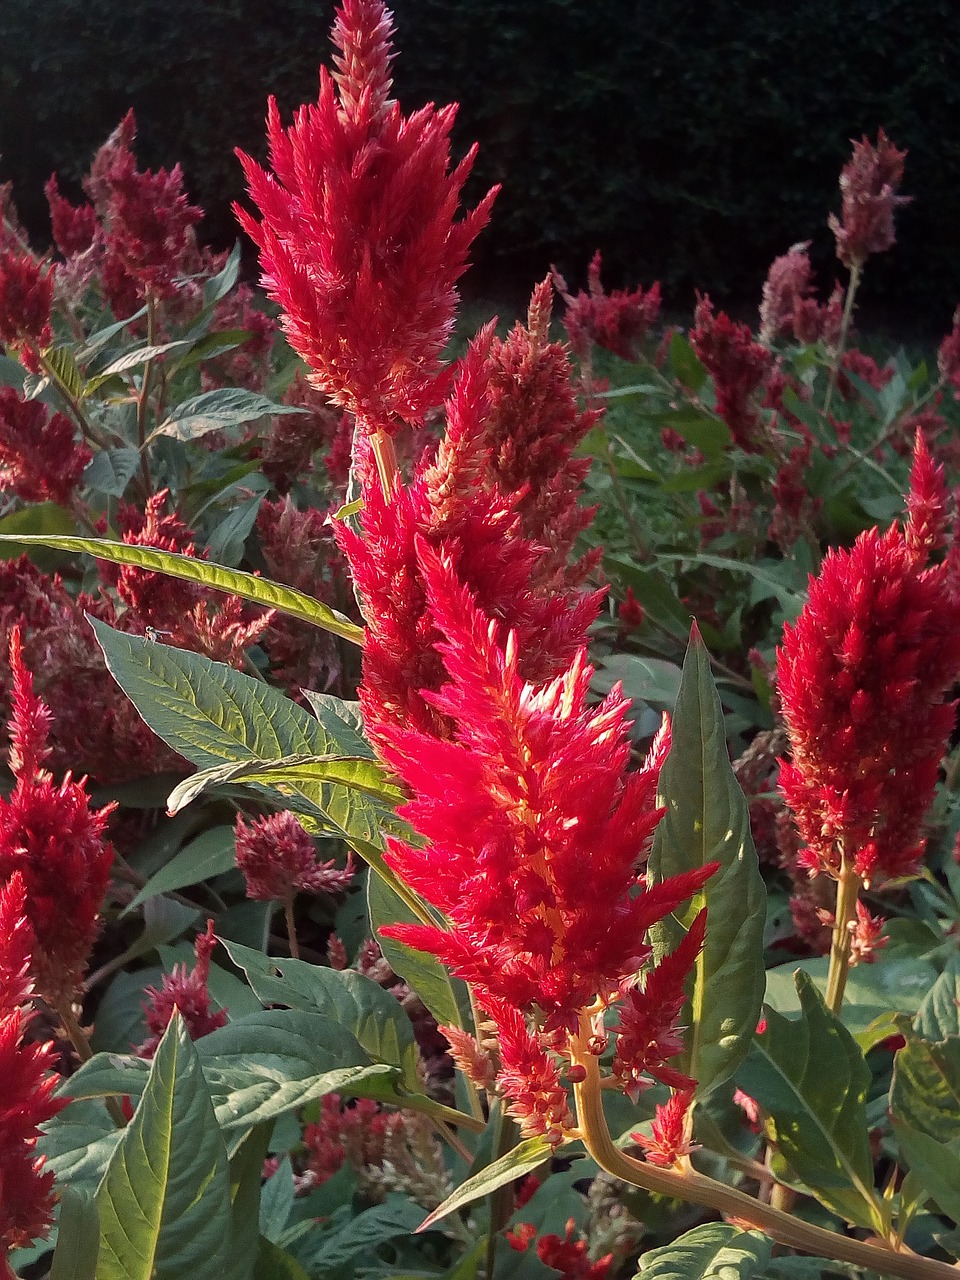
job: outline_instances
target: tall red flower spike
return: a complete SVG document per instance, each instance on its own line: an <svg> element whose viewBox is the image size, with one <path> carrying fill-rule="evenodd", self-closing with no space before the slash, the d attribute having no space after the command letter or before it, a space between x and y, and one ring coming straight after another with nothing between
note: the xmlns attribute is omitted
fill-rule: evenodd
<svg viewBox="0 0 960 1280"><path fill-rule="evenodd" d="M605 292L600 281L601 255L598 249L588 266L588 291L571 296L564 278L554 271L554 279L567 308L563 320L573 351L583 360L587 359L594 344L609 351L625 360L633 361L638 358L642 344L659 317L661 304L660 284L656 281L645 294L642 288Z"/></svg>
<svg viewBox="0 0 960 1280"><path fill-rule="evenodd" d="M32 347L46 348L52 341L52 331L50 323L54 284L54 272L51 268L44 269L39 261L28 252L8 250L0 253L0 344L6 344L32 357ZM30 362L32 372L34 362L31 357Z"/></svg>
<svg viewBox="0 0 960 1280"><path fill-rule="evenodd" d="M68 773L59 785L41 765L48 751L50 713L33 691L32 676L22 662L19 630L15 627L10 640L10 664L13 676L10 765L17 782L8 800L0 796L0 885L21 874L27 891L26 912L35 936L33 966L39 993L53 1005L74 996L99 928L99 913L108 884L114 850L102 837L113 804L94 812L90 807L83 780L74 783Z"/></svg>
<svg viewBox="0 0 960 1280"><path fill-rule="evenodd" d="M695 325L690 334L691 345L714 379L717 412L729 426L734 444L747 452L759 452L763 446L764 425L758 408L762 390L774 366L774 358L770 351L753 340L749 326L733 321L724 311L715 314L709 296L699 298L695 312Z"/></svg>
<svg viewBox="0 0 960 1280"><path fill-rule="evenodd" d="M73 423L59 411L51 414L40 400L23 400L13 387L0 387L0 491L10 489L26 502L52 502L68 505L92 454L85 444L75 440Z"/></svg>
<svg viewBox="0 0 960 1280"><path fill-rule="evenodd" d="M455 727L450 741L400 727L384 730L384 756L415 797L400 812L426 840L421 848L390 840L387 860L403 879L448 916L449 930L421 925L395 925L385 932L416 948L433 953L474 987L484 1008L498 1001L542 1018L545 1032L575 1030L581 1011L598 1000L611 1001L629 987L651 952L642 940L648 928L696 891L712 872L713 866L642 890L637 871L661 812L655 807L656 768L626 773L629 745L624 719L629 704L616 689L598 708L586 705L591 669L582 650L563 674L541 686L526 685L519 675L515 636L500 640L498 629L459 581L452 562L422 543L418 549L431 612L444 638L438 647L450 682L426 697Z"/></svg>
<svg viewBox="0 0 960 1280"><path fill-rule="evenodd" d="M451 331L457 302L456 281L466 268L468 248L488 219L495 189L459 221L455 220L459 199L476 151L450 169L450 135L456 108L427 106L407 118L390 98L393 20L381 0L343 0L333 31L336 72L321 69L318 102L300 107L290 128L283 128L275 99L269 102L270 172L239 152L260 221L238 207L236 216L260 248L263 285L283 309L283 325L291 344L311 367L314 384L374 429L391 432L401 420L415 424L444 397L440 357Z"/></svg>
<svg viewBox="0 0 960 1280"><path fill-rule="evenodd" d="M55 1058L54 1044L25 1038L34 1017L30 1004L34 986L30 976L30 955L34 940L25 911L26 888L23 877L16 871L0 888L0 1272L9 1249L25 1247L49 1231L53 1209L53 1173L43 1171L43 1159L34 1155L40 1125L66 1106L66 1100L51 1097L59 1078L51 1071Z"/></svg>
<svg viewBox="0 0 960 1280"><path fill-rule="evenodd" d="M176 964L171 973L164 975L160 989L148 987L145 992L147 999L143 1007L149 1036L137 1050L137 1057L153 1058L175 1010L180 1011L190 1038L196 1040L227 1024L226 1010L211 1008L208 986L211 959L216 943L211 918L204 933L197 936L194 946L195 962L193 969L188 971L185 964Z"/></svg>
<svg viewBox="0 0 960 1280"><path fill-rule="evenodd" d="M791 761L781 763L780 788L794 814L804 847L798 859L812 874L822 872L836 878L845 862L867 884L916 873L924 853L923 818L934 796L939 766L954 723L956 707L943 699L960 675L960 594L953 546L942 564L929 564L929 550L943 544L945 488L942 468L933 465L922 436L918 433L905 529L895 525L882 535L875 529L860 535L851 550L829 551L817 579L811 580L808 601L795 624L787 626L777 660L779 696L791 744Z"/></svg>
<svg viewBox="0 0 960 1280"><path fill-rule="evenodd" d="M840 180L842 211L839 219L831 213L828 221L835 238L838 259L848 268L861 267L869 256L890 249L895 243L894 212L896 208L910 202L910 197L898 196L897 190L902 179L906 151L897 150L880 128L875 147L864 137L859 143L854 141L852 158L842 170Z"/></svg>

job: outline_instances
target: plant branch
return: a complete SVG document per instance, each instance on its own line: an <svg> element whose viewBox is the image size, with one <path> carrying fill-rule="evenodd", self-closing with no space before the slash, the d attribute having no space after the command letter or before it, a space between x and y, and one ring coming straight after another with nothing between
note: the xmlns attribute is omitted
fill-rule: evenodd
<svg viewBox="0 0 960 1280"><path fill-rule="evenodd" d="M852 316L854 301L861 278L861 268L857 263L850 267L850 278L847 289L835 355L832 364L822 411L824 423L828 422L828 416L837 384L847 341Z"/></svg>
<svg viewBox="0 0 960 1280"><path fill-rule="evenodd" d="M137 436L140 460L141 475L145 496L149 497L152 492L152 484L146 448L147 438L147 418L149 406L149 399L154 363L149 359L144 366L137 403L136 419L137 423ZM147 314L147 346L153 346L156 341L156 305L152 294L148 292L146 296Z"/></svg>
<svg viewBox="0 0 960 1280"><path fill-rule="evenodd" d="M856 914L856 907L862 880L850 867L844 853L840 875L837 885L837 893L826 992L826 1003L831 1012L838 1016L842 1005L850 963L850 955L852 935L851 930Z"/></svg>
<svg viewBox="0 0 960 1280"><path fill-rule="evenodd" d="M54 1007L64 1029L82 1064L89 1061L93 1056L86 1033L75 1017L68 1001L64 999ZM112 1120L117 1128L124 1128L127 1123L116 1097L106 1096L103 1100Z"/></svg>
<svg viewBox="0 0 960 1280"><path fill-rule="evenodd" d="M905 1280L957 1280L958 1271L948 1264L840 1235L809 1224L696 1171L683 1172L662 1168L634 1159L618 1149L611 1138L603 1108L599 1061L586 1049L590 1034L589 1019L582 1017L579 1036L570 1042L571 1063L584 1067L585 1078L574 1086L580 1138L596 1163L614 1177L645 1190L711 1208L732 1220L744 1222L762 1231L781 1244L806 1253L834 1259Z"/></svg>

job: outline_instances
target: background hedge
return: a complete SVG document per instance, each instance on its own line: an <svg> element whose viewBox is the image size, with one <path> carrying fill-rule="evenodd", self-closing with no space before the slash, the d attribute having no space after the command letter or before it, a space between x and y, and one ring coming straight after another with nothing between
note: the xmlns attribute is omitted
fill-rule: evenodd
<svg viewBox="0 0 960 1280"><path fill-rule="evenodd" d="M826 288L834 271L826 211L839 205L835 181L852 137L883 127L909 154L905 189L917 198L899 217L899 248L868 274L867 301L920 329L941 330L960 296L960 118L960 30L953 0L792 0L496 0L394 0L400 46L396 86L406 105L459 100L458 144L482 143L474 184L506 183L473 280L493 290L528 284L554 260L579 283L592 250L601 246L611 283L661 278L673 305L688 310L695 284L729 305L754 305L768 262L793 242L812 237ZM38 238L47 228L41 186L53 168L76 180L92 153L130 104L138 111L141 159L152 166L182 161L191 193L208 211L208 232L220 243L235 237L228 202L241 192L234 145L260 152L266 93L274 91L287 111L316 92L316 65L327 56L332 3L307 0L3 0L0 21L0 177L14 179L20 209Z"/></svg>

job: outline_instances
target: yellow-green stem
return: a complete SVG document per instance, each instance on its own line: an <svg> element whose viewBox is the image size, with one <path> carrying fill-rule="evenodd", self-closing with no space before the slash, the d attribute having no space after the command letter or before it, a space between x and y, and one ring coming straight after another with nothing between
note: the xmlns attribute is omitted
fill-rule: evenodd
<svg viewBox="0 0 960 1280"><path fill-rule="evenodd" d="M802 1252L834 1259L905 1280L957 1280L958 1270L944 1263L839 1235L800 1220L696 1171L683 1172L657 1167L633 1158L618 1149L611 1138L603 1109L599 1062L586 1048L590 1035L589 1019L581 1019L580 1035L571 1043L571 1062L584 1068L584 1079L574 1086L579 1136L597 1164L616 1178L656 1194L682 1199L714 1210L727 1217L759 1229L779 1243Z"/></svg>
<svg viewBox="0 0 960 1280"><path fill-rule="evenodd" d="M153 371L153 360L148 360L144 366L137 403L137 430L140 461L141 477L146 498L152 494L152 484L146 448L147 438L146 428L149 405L149 397ZM146 298L147 312L147 346L153 346L156 341L156 308L153 296L148 293Z"/></svg>
<svg viewBox="0 0 960 1280"><path fill-rule="evenodd" d="M851 927L855 918L861 881L844 858L837 888L835 915L831 944L826 994L826 1004L835 1015L839 1014L843 1001L849 968L852 936Z"/></svg>
<svg viewBox="0 0 960 1280"><path fill-rule="evenodd" d="M68 1001L65 999L56 1006L56 1010L65 1031L82 1063L90 1060L93 1056L86 1033L74 1015ZM127 1123L116 1097L108 1096L103 1099L108 1112L117 1128L124 1128Z"/></svg>
<svg viewBox="0 0 960 1280"><path fill-rule="evenodd" d="M861 277L861 266L855 263L850 269L850 277L846 293L836 351L831 370L822 412L824 424L828 424L828 416L839 375L852 317L854 301Z"/></svg>

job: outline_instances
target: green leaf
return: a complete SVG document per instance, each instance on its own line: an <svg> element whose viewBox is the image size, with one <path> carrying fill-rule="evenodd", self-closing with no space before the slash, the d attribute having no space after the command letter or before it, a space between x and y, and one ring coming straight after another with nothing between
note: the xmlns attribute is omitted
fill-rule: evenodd
<svg viewBox="0 0 960 1280"><path fill-rule="evenodd" d="M251 987L261 1002L321 1014L337 1022L352 1034L373 1060L397 1067L408 1089L419 1093L422 1088L418 1073L418 1057L412 1024L397 1000L375 982L354 970L339 971L281 957L271 957L226 939L223 944L234 963L245 971Z"/></svg>
<svg viewBox="0 0 960 1280"><path fill-rule="evenodd" d="M233 506L225 518L211 531L207 547L209 556L213 561L233 567L243 558L245 542L254 525L264 497L264 493L259 493Z"/></svg>
<svg viewBox="0 0 960 1280"><path fill-rule="evenodd" d="M378 875L370 875L368 883L368 911L372 930L378 939L384 956L396 973L406 981L441 1026L464 1027L470 1025L468 996L465 984L450 975L434 956L413 949L380 933L382 926L399 923L419 923L418 918L391 887Z"/></svg>
<svg viewBox="0 0 960 1280"><path fill-rule="evenodd" d="M920 1035L929 1040L943 1040L949 1037L960 1036L960 955L954 954L923 1000L917 1012L915 1026Z"/></svg>
<svg viewBox="0 0 960 1280"><path fill-rule="evenodd" d="M17 392L22 393L27 370L16 360L0 353L0 385L8 385L16 388Z"/></svg>
<svg viewBox="0 0 960 1280"><path fill-rule="evenodd" d="M776 568L771 568L764 564L754 564L747 561L698 551L694 559L696 565L706 565L751 576L763 590L757 594L753 602L757 603L766 598L775 598L789 621L794 619L803 607L804 597L791 585L779 575ZM670 554L659 556L662 562L688 561L692 557Z"/></svg>
<svg viewBox="0 0 960 1280"><path fill-rule="evenodd" d="M705 1094L731 1076L746 1054L758 1019L764 988L763 947L766 895L750 830L749 809L729 762L721 707L710 669L709 657L695 627L684 662L682 679L673 720L671 750L660 774L658 801L667 811L657 827L648 866L652 884L717 861L721 864L702 891L680 913L659 923L651 932L658 957L675 949L702 905L708 909L706 942L694 969L693 991L679 1022L688 1026L681 1068L699 1081L698 1093Z"/></svg>
<svg viewBox="0 0 960 1280"><path fill-rule="evenodd" d="M358 1255L373 1250L379 1245L398 1236L409 1236L417 1227L422 1215L422 1208L405 1196L394 1193L382 1204L375 1205L354 1215L338 1230L331 1231L320 1237L316 1248L299 1250L311 1270L323 1272L331 1271L342 1276L353 1274L349 1264Z"/></svg>
<svg viewBox="0 0 960 1280"><path fill-rule="evenodd" d="M85 390L87 394L96 387L91 384L101 383L111 376L126 372L172 351L178 350L191 346L190 340L181 339L159 344L143 345L121 355L96 374L87 384Z"/></svg>
<svg viewBox="0 0 960 1280"><path fill-rule="evenodd" d="M509 1152L498 1160L486 1166L477 1174L463 1183L419 1225L418 1231L425 1231L448 1214L463 1207L538 1168L550 1159L554 1148L541 1137L533 1137L520 1142Z"/></svg>
<svg viewBox="0 0 960 1280"><path fill-rule="evenodd" d="M683 1235L667 1245L646 1251L640 1258L636 1280L751 1280L755 1276L763 1277L771 1255L772 1241L758 1231L745 1231L726 1223L707 1223Z"/></svg>
<svg viewBox="0 0 960 1280"><path fill-rule="evenodd" d="M269 1122L254 1127L243 1139L230 1158L230 1186L232 1223L230 1244L231 1256L225 1280L251 1280L254 1274L259 1246L259 1219L264 1160L267 1156L274 1125Z"/></svg>
<svg viewBox="0 0 960 1280"><path fill-rule="evenodd" d="M101 1226L97 1280L180 1280L188 1274L192 1280L223 1280L229 1255L230 1201L229 1169L223 1138L215 1119L197 1055L179 1014L175 1014L158 1048L140 1104L113 1153L97 1197Z"/></svg>
<svg viewBox="0 0 960 1280"><path fill-rule="evenodd" d="M33 552L32 559L43 569L52 568L56 557L37 554L37 549L43 546L47 535L71 534L76 527L74 517L64 508L52 502L31 504L0 517L0 562L17 558L23 554ZM27 535L22 541L18 541L16 535L21 534Z"/></svg>
<svg viewBox="0 0 960 1280"><path fill-rule="evenodd" d="M187 844L147 882L125 909L124 914L134 909L148 898L199 883L211 877L225 873L235 867L235 840L233 826L222 825L209 829Z"/></svg>
<svg viewBox="0 0 960 1280"><path fill-rule="evenodd" d="M140 462L140 454L136 448L123 447L102 450L94 456L83 473L83 483L89 488L111 497L121 497Z"/></svg>
<svg viewBox="0 0 960 1280"><path fill-rule="evenodd" d="M892 1120L892 1126L900 1148L910 1169L910 1173L942 1211L956 1223L960 1224L960 1141L941 1142L929 1134L915 1129L895 1115Z"/></svg>
<svg viewBox="0 0 960 1280"><path fill-rule="evenodd" d="M680 600L673 585L662 571L638 566L629 557L606 555L603 561L604 569L610 578L632 588L638 601L652 618L677 639L686 639L690 627L690 613Z"/></svg>
<svg viewBox="0 0 960 1280"><path fill-rule="evenodd" d="M61 1189L58 1222L58 1240L48 1280L95 1280L100 1232L98 1210L92 1191L67 1185Z"/></svg>
<svg viewBox="0 0 960 1280"><path fill-rule="evenodd" d="M600 668L593 677L592 686L601 693L609 693L616 683L621 683L625 697L642 700L658 709L672 711L678 698L681 681L681 668L674 663L662 659L643 657L633 654L616 653L604 658L600 661Z"/></svg>
<svg viewBox="0 0 960 1280"><path fill-rule="evenodd" d="M354 746L357 737L340 718L330 715L324 723L264 682L202 656L117 631L91 619L110 670L151 729L201 770L226 763L253 762L303 755L318 756L341 754L341 742ZM316 816L323 834L377 845L381 821L388 815L382 806L353 788L305 780L289 784L285 794L267 792L281 803Z"/></svg>
<svg viewBox="0 0 960 1280"><path fill-rule="evenodd" d="M362 643L363 630L343 615L298 591L245 572L176 553L99 538L44 536L16 538L0 533L0 544L14 541L22 548L41 546L78 553L86 553L115 563L136 565L231 594L300 619L358 644ZM12 554L23 554L21 548Z"/></svg>
<svg viewBox="0 0 960 1280"><path fill-rule="evenodd" d="M671 339L669 347L669 360L671 369L678 380L686 389L695 393L700 390L707 378L707 370L697 356L689 340L682 334L676 331Z"/></svg>
<svg viewBox="0 0 960 1280"><path fill-rule="evenodd" d="M151 434L150 439L160 436L170 436L181 441L195 439L214 430L220 430L268 416L304 413L300 406L278 404L259 393L240 388L217 388L182 401Z"/></svg>
<svg viewBox="0 0 960 1280"><path fill-rule="evenodd" d="M862 1035L876 1019L891 1013L914 1013L938 978L937 970L928 960L912 956L889 956L886 951L881 953L875 963L857 966L849 972L843 1008L844 1023L853 1034ZM767 971L766 1002L783 1015L792 1015L800 1008L794 977L798 968L810 976L821 993L825 992L829 962L827 957L818 957L807 960L794 961L779 965Z"/></svg>
<svg viewBox="0 0 960 1280"><path fill-rule="evenodd" d="M167 813L173 816L211 788L232 783L258 783L275 787L282 792L285 787L297 787L304 783L334 783L348 787L392 805L400 803L405 797L399 786L390 781L383 766L367 757L325 755L321 756L293 756L278 760L262 760L219 766L200 771L177 785L167 799Z"/></svg>
<svg viewBox="0 0 960 1280"><path fill-rule="evenodd" d="M146 313L148 307L144 306L126 318L111 323L90 335L82 346L77 350L77 359L81 364L86 365L119 333Z"/></svg>
<svg viewBox="0 0 960 1280"><path fill-rule="evenodd" d="M310 1280L310 1277L298 1261L285 1250L261 1236L254 1274L254 1280Z"/></svg>
<svg viewBox="0 0 960 1280"><path fill-rule="evenodd" d="M203 288L203 302L205 310L211 308L232 290L238 279L241 262L241 246L238 240L232 249L221 271L206 281Z"/></svg>
<svg viewBox="0 0 960 1280"><path fill-rule="evenodd" d="M718 460L731 442L731 434L729 426L719 417L706 411L691 406L668 411L657 418L661 424L678 432L689 445L701 451L707 460Z"/></svg>
<svg viewBox="0 0 960 1280"><path fill-rule="evenodd" d="M253 335L249 329L233 328L208 333L194 340L185 355L173 363L174 370L178 371L237 349L245 344Z"/></svg>
<svg viewBox="0 0 960 1280"><path fill-rule="evenodd" d="M80 1100L73 1102L44 1126L36 1151L47 1158L45 1167L53 1171L59 1186L69 1186L95 1193L121 1134L115 1127L101 1101ZM95 1055L94 1061L106 1055Z"/></svg>
<svg viewBox="0 0 960 1280"><path fill-rule="evenodd" d="M936 1042L922 1038L903 1022L901 1029L907 1043L895 1055L890 1101L892 1113L905 1124L941 1142L960 1141L960 1036L950 1036Z"/></svg>
<svg viewBox="0 0 960 1280"><path fill-rule="evenodd" d="M52 371L54 384L75 400L80 400L84 392L84 379L71 346L60 346L50 348L42 353L47 367ZM25 391L28 399L36 398L51 383L51 378L46 375L37 378L30 377L25 382Z"/></svg>
<svg viewBox="0 0 960 1280"><path fill-rule="evenodd" d="M827 1207L854 1224L882 1231L883 1222L873 1184L873 1168L865 1106L871 1073L858 1046L845 1026L828 1010L808 975L800 970L795 977L802 1015L798 1020L788 1020L768 1007L765 1011L767 1025L765 1033L756 1037L736 1079L741 1088L760 1101L769 1118L769 1134L786 1163Z"/></svg>

